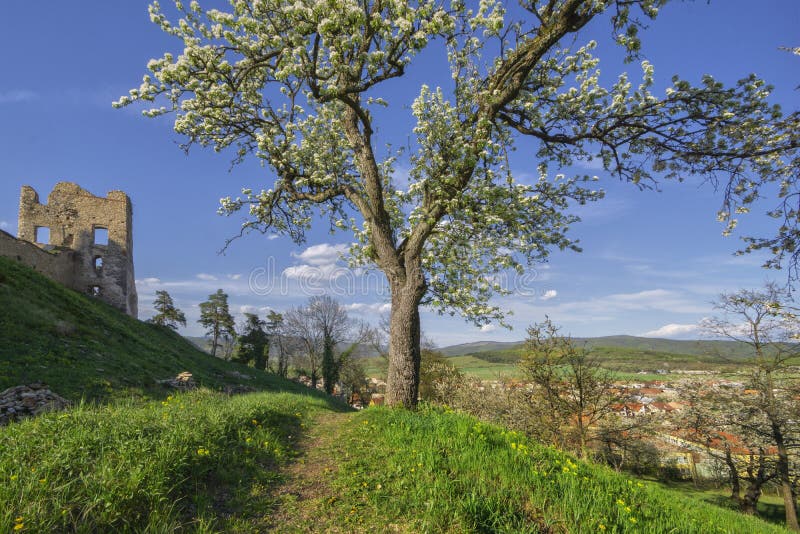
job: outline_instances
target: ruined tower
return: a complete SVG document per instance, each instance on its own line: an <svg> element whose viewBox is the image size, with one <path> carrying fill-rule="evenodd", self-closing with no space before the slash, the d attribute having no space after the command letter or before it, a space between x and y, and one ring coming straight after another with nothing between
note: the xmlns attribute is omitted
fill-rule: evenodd
<svg viewBox="0 0 800 534"><path fill-rule="evenodd" d="M45 204L40 203L38 193L28 185L21 188L18 228L18 240L33 243L52 258L31 254L29 258L18 253L16 258L30 264L44 274L76 290L96 297L136 317L138 304L134 277L132 229L132 205L128 196L122 191L111 191L105 198L95 196L73 183L61 182L54 187ZM0 241L0 254L10 256L3 249L10 246Z"/></svg>

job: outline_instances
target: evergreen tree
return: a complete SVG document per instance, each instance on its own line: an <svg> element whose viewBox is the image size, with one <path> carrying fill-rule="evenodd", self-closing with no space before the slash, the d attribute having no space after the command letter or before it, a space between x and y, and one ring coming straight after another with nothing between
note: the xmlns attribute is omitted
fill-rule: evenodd
<svg viewBox="0 0 800 534"><path fill-rule="evenodd" d="M234 320L229 311L228 300L228 296L222 289L218 289L216 293L209 295L208 300L200 304L201 316L198 322L206 328L206 334L212 337L212 355L216 356L217 349L220 345L220 338L226 334L232 337L236 337Z"/></svg>
<svg viewBox="0 0 800 534"><path fill-rule="evenodd" d="M186 319L184 313L175 306L173 300L167 291L162 290L158 290L153 305L157 313L153 317L148 320L148 322L162 326L166 326L176 330L178 325L186 326Z"/></svg>
<svg viewBox="0 0 800 534"><path fill-rule="evenodd" d="M236 359L240 362L247 364L253 362L255 368L261 370L267 369L269 350L269 339L265 330L266 322L253 313L245 313L245 321L239 341Z"/></svg>
<svg viewBox="0 0 800 534"><path fill-rule="evenodd" d="M285 349L283 335L284 323L283 315L273 310L267 316L265 328L268 340L267 353L267 360L274 351L276 355L276 367L275 371L281 376L287 376L288 370L288 353Z"/></svg>

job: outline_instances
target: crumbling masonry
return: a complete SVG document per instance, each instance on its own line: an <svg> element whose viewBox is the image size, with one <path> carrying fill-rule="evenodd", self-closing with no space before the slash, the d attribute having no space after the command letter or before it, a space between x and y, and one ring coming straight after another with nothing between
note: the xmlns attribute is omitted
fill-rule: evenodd
<svg viewBox="0 0 800 534"><path fill-rule="evenodd" d="M132 249L132 205L128 196L122 191L111 191L105 198L95 196L73 183L60 182L52 190L45 205L40 203L38 193L28 185L21 188L17 239L0 230L0 255L20 261L52 279L80 292L94 296L122 310L133 317L137 317L137 295L135 285Z"/></svg>

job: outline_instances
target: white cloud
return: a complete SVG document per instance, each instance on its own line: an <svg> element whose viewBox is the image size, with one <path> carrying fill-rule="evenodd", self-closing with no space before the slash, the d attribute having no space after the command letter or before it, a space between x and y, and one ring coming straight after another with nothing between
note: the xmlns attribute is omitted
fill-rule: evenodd
<svg viewBox="0 0 800 534"><path fill-rule="evenodd" d="M589 313L602 312L641 311L647 310L680 313L707 313L709 306L705 304L701 305L685 296L682 292L662 289L654 289L631 293L624 293L612 294L581 301L577 301L561 304L558 310L565 311L580 311Z"/></svg>
<svg viewBox="0 0 800 534"><path fill-rule="evenodd" d="M484 333L492 332L496 330L497 330L497 326L493 324L489 323L491 324L486 324L480 327L480 331Z"/></svg>
<svg viewBox="0 0 800 534"><path fill-rule="evenodd" d="M200 273L196 275L197 279L205 281L214 281L219 280L215 276L210 274L204 273Z"/></svg>
<svg viewBox="0 0 800 534"><path fill-rule="evenodd" d="M364 303L358 302L342 305L346 310L358 314L364 314L387 313L391 311L391 303Z"/></svg>
<svg viewBox="0 0 800 534"><path fill-rule="evenodd" d="M672 324L667 324L657 329L640 334L642 337L665 338L673 338L677 339L684 338L695 338L699 336L701 332L701 327L697 324L684 324L670 323Z"/></svg>
<svg viewBox="0 0 800 534"><path fill-rule="evenodd" d="M0 229L6 230L6 229L10 228L10 224L6 221L0 221Z"/></svg>
<svg viewBox="0 0 800 534"><path fill-rule="evenodd" d="M303 280L310 283L314 283L328 281L338 277L347 272L345 268L339 267L334 264L320 265L319 266L313 265L303 264L296 266L288 267L283 272L284 277L291 279Z"/></svg>
<svg viewBox="0 0 800 534"><path fill-rule="evenodd" d="M308 247L301 253L292 255L304 263L315 266L331 265L339 261L341 255L348 250L349 246L344 244L333 245L326 243L321 244Z"/></svg>
<svg viewBox="0 0 800 534"><path fill-rule="evenodd" d="M279 238L280 236L277 234L269 234L267 237L268 240L274 240Z"/></svg>
<svg viewBox="0 0 800 534"><path fill-rule="evenodd" d="M139 279L135 281L137 285L143 285L148 286L157 285L161 284L161 280L159 278L151 277L147 277L149 278Z"/></svg>
<svg viewBox="0 0 800 534"><path fill-rule="evenodd" d="M557 291L553 289L552 289L545 291L543 295L541 296L541 300L545 301L554 298L558 295Z"/></svg>
<svg viewBox="0 0 800 534"><path fill-rule="evenodd" d="M233 280L239 280L242 276L242 274L238 274L238 273L236 274L230 274L226 275L228 279Z"/></svg>
<svg viewBox="0 0 800 534"><path fill-rule="evenodd" d="M318 283L332 280L350 272L347 268L337 265L342 255L348 250L349 246L344 244L333 245L326 243L310 246L300 253L292 253L292 256L301 260L301 264L289 267L282 272L286 278L301 280L308 283Z"/></svg>
<svg viewBox="0 0 800 534"><path fill-rule="evenodd" d="M0 104L16 103L32 101L38 98L37 94L28 90L14 90L10 91L0 92Z"/></svg>

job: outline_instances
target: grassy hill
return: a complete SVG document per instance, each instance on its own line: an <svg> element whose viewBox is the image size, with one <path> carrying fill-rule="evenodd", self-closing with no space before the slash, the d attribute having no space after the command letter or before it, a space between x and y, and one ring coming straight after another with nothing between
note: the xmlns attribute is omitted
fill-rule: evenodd
<svg viewBox="0 0 800 534"><path fill-rule="evenodd" d="M78 403L69 410L49 413L0 428L0 532L311 532L671 532L694 533L784 532L779 527L617 474L606 468L582 462L516 434L444 408L424 407L417 412L372 408L356 414L334 400L276 377L211 358L171 331L141 323L101 303L65 289L16 264L0 259L0 386L41 380L72 400L85 397L105 403ZM169 395L155 381L189 369L208 389ZM253 374L247 384L265 390L231 397L213 390L225 385L233 371Z"/></svg>
<svg viewBox="0 0 800 534"><path fill-rule="evenodd" d="M619 335L590 338L573 338L576 342L592 348L620 348L637 350L644 354L651 353L690 355L710 358L722 361L733 361L745 359L751 356L749 349L745 344L722 340L676 340ZM475 355L488 352L510 354L516 351L522 351L524 347L524 341L501 342L483 341L450 346L438 349L447 356Z"/></svg>
<svg viewBox="0 0 800 534"><path fill-rule="evenodd" d="M274 376L211 357L169 329L138 321L101 302L68 289L11 260L0 258L0 381L0 390L16 385L37 382L45 382L57 393L70 400L102 400L133 395L164 397L168 392L157 381L171 378L184 371L192 372L197 383L216 390L227 384L245 384L257 389L272 388L300 388L287 381L277 381ZM238 373L252 377L245 380Z"/></svg>
<svg viewBox="0 0 800 534"><path fill-rule="evenodd" d="M418 412L372 408L355 414L317 396L266 392L230 397L205 390L172 396L163 401L129 401L48 414L0 429L0 531L5 532L371 532L669 533L779 533L781 528L588 463L533 442L523 436L446 409L424 407Z"/></svg>
<svg viewBox="0 0 800 534"><path fill-rule="evenodd" d="M719 340L692 341L645 338L630 336L607 336L594 338L573 338L577 344L583 344L592 350L603 366L615 372L621 377L642 371L651 373L676 370L714 370L720 372L735 372L752 357L746 344ZM440 349L454 365L466 373L481 378L495 378L500 375L508 377L519 376L521 371L515 366L526 350L524 342L478 342L451 346Z"/></svg>

